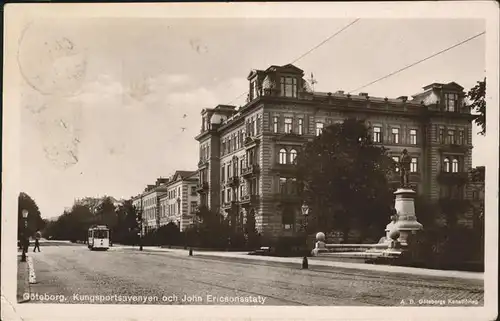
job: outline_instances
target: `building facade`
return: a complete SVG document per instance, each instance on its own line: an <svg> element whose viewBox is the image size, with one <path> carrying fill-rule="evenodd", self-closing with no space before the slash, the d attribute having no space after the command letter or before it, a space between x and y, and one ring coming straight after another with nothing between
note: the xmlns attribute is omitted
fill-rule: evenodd
<svg viewBox="0 0 500 321"><path fill-rule="evenodd" d="M157 229L162 226L172 222L176 224L182 231L192 224L195 216L199 197L196 191L196 187L198 180L198 171L176 171L170 178L158 178L155 185L149 185L145 188L144 192L132 198L132 203L137 209L141 209L142 213L142 217L143 235Z"/></svg>
<svg viewBox="0 0 500 321"><path fill-rule="evenodd" d="M194 223L199 197L196 191L196 187L198 182L198 175L197 171L177 171L171 178L167 186L167 193L162 196L159 200L160 204L160 226L170 223L175 223L179 228L182 231Z"/></svg>
<svg viewBox="0 0 500 321"><path fill-rule="evenodd" d="M143 235L159 227L160 225L159 208L160 210L159 203L160 197L167 193L167 185L170 179L166 178L158 178L155 184L147 186L142 193L132 198L132 203L136 208L141 209L142 215L142 223Z"/></svg>
<svg viewBox="0 0 500 321"><path fill-rule="evenodd" d="M265 70L254 70L248 75L249 87L247 103L238 109L234 106L222 105L203 110L201 132L195 137L200 146L198 191L201 204L232 215L231 223L241 227L249 215L253 215L260 233L270 236L292 235L301 228L301 203L297 191L295 160L306 142L310 141L327 126L351 117L365 120L371 131L373 141L388 148L391 157L397 162L403 149L407 149L412 158L411 167L411 180L418 193L433 201L445 198L470 199L472 195L467 183L468 174L471 166L472 132L472 119L469 109L464 103L465 94L462 87L456 83L428 85L410 99L405 96L394 99L371 97L366 93L350 94L339 91L332 93L313 92L304 77L304 71L291 64L283 66L272 66ZM395 172L390 180L395 188L400 180Z"/></svg>

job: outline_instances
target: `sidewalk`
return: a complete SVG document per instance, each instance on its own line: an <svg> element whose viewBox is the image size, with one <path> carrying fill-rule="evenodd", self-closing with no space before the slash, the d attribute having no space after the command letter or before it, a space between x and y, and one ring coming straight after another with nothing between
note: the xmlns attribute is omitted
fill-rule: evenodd
<svg viewBox="0 0 500 321"><path fill-rule="evenodd" d="M28 262L21 262L21 257L20 253L17 257L17 292L16 294L17 298L17 302L20 303L29 301L29 295L27 300L24 296L30 293L29 277Z"/></svg>
<svg viewBox="0 0 500 321"><path fill-rule="evenodd" d="M362 263L343 262L324 260L326 259L309 258L309 265L322 266L337 268L365 270L372 271L396 273L418 275L436 277L455 278L477 280L484 280L484 273L478 272L453 271L449 270L438 270L419 268L370 264ZM294 263L301 265L302 261L302 257L279 257L252 255L248 255L248 252L232 252L210 251L193 251L193 255L208 256L231 258L245 259L257 261L261 261L287 263ZM144 247L143 250L147 252L163 252L186 256L188 255L188 250L151 247ZM117 245L116 248L128 248L132 249L132 246L127 246Z"/></svg>

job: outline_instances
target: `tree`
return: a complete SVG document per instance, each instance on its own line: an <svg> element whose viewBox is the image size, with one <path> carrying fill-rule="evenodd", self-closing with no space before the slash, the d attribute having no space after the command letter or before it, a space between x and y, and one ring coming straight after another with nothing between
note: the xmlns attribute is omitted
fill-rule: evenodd
<svg viewBox="0 0 500 321"><path fill-rule="evenodd" d="M139 225L137 221L137 214L131 200L126 200L117 208L116 215L116 224L114 228L113 239L114 243L132 244L137 242L137 234L139 231Z"/></svg>
<svg viewBox="0 0 500 321"><path fill-rule="evenodd" d="M98 207L96 213L95 213L98 224L102 224L108 226L109 229L112 230L114 229L117 223L117 216L116 209L112 200L110 197L105 197L102 202Z"/></svg>
<svg viewBox="0 0 500 321"><path fill-rule="evenodd" d="M307 143L297 159L298 179L301 185L302 198L310 206L309 225L309 230L328 232L335 226L343 232L345 242L347 242L349 232L353 227L360 231L363 237L368 237L371 232L383 230L388 221L393 197L386 177L394 171L394 162L387 154L387 149L373 144L370 132L364 121L350 118L341 123L329 126L311 142Z"/></svg>
<svg viewBox="0 0 500 321"><path fill-rule="evenodd" d="M478 134L485 135L486 129L486 109L485 111L486 105L485 97L486 87L486 78L482 81L478 81L476 85L472 88L470 90L467 95L471 101L470 108L477 113L474 118L474 122L482 129Z"/></svg>
<svg viewBox="0 0 500 321"><path fill-rule="evenodd" d="M27 232L26 230L28 236L32 236L37 230L41 230L44 228L45 224L44 220L41 218L41 214L39 209L34 199L27 194L23 192L21 192L18 197L18 238L19 240L24 230L24 220L22 214L23 209L28 211L28 216L27 221L28 225Z"/></svg>
<svg viewBox="0 0 500 321"><path fill-rule="evenodd" d="M245 230L246 244L249 248L253 248L258 246L258 232L256 228L255 212L253 210L247 212L246 220L245 225Z"/></svg>
<svg viewBox="0 0 500 321"><path fill-rule="evenodd" d="M225 247L231 234L230 231L229 220L224 218L220 213L205 206L200 206L196 214L200 223L189 232L190 237L197 237L197 240L200 245L211 247ZM188 240L191 242L197 242L194 240Z"/></svg>

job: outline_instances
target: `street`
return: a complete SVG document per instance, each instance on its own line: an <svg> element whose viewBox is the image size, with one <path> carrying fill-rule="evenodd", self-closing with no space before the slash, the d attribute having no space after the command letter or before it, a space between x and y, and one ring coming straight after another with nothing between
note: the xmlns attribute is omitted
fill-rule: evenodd
<svg viewBox="0 0 500 321"><path fill-rule="evenodd" d="M37 282L31 286L31 303L92 303L115 304L119 303L138 304L241 304L264 305L309 305L342 306L352 305L367 306L396 306L407 305L430 306L454 305L483 306L483 281L418 275L405 275L387 272L332 268L310 264L309 270L300 270L301 258L297 258L297 264L204 256L201 251L190 257L186 251L171 251L153 252L130 247L113 247L106 251L91 251L83 244L53 244L41 246L42 252L33 253L31 246L29 254L33 259Z"/></svg>

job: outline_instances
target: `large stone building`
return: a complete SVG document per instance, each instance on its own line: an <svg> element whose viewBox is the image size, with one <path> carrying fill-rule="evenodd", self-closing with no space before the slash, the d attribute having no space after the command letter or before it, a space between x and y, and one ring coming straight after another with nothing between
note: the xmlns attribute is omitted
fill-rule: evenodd
<svg viewBox="0 0 500 321"><path fill-rule="evenodd" d="M198 180L198 175L197 171L184 171L178 170L171 177L165 178L158 178L154 185L148 185L142 193L132 198L132 204L137 208L142 210L143 228L143 233L147 233L171 222L175 223L179 227L181 231L193 223L198 201L198 196L196 192L196 187Z"/></svg>
<svg viewBox="0 0 500 321"><path fill-rule="evenodd" d="M422 92L410 98L404 96L394 99L371 97L366 93L350 94L339 91L333 93L313 92L304 77L303 71L292 64L283 66L272 66L265 70L254 70L248 75L249 91L246 104L238 109L234 106L220 105L202 111L201 133L195 137L200 146L199 163L199 183L197 189L200 195L200 203L214 209L229 213L237 213L233 218L233 223L240 226L244 223L247 215L254 215L258 231L265 235L272 236L290 235L300 229L301 219L300 200L297 196L294 161L305 143L321 133L324 127L351 117L365 119L370 128L374 142L389 148L392 157L397 160L403 149L407 149L412 157L411 178L416 190L430 200L436 201L443 198L471 198L471 192L466 183L471 164L472 135L470 110L464 105L464 89L456 83L440 84L434 83L424 87ZM393 180L397 184L396 174Z"/></svg>
<svg viewBox="0 0 500 321"><path fill-rule="evenodd" d="M183 231L189 226L193 224L195 218L198 205L198 195L196 192L196 187L198 180L198 176L197 171L176 171L167 185L167 192L159 198L160 208L159 217L160 215L160 226L173 222Z"/></svg>
<svg viewBox="0 0 500 321"><path fill-rule="evenodd" d="M166 178L158 178L155 184L147 185L147 186L142 193L132 198L132 203L137 209L141 209L142 215L142 221L143 233L147 233L159 227L160 226L159 207L159 200L161 196L167 193L167 185L170 179Z"/></svg>

